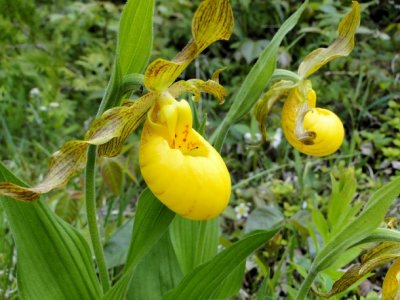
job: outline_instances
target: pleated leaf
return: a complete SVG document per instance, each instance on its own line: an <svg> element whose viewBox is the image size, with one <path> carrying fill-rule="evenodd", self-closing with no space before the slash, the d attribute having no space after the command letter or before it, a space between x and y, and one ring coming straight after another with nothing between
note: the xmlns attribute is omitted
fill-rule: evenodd
<svg viewBox="0 0 400 300"><path fill-rule="evenodd" d="M175 216L175 214L166 207L152 194L150 190L146 189L140 196L134 222L134 225L124 274L121 278L106 294L103 299L112 300L122 300L124 299L131 280L133 276L135 268L142 259L147 255L160 239L167 231L169 225Z"/></svg>
<svg viewBox="0 0 400 300"><path fill-rule="evenodd" d="M0 201L2 202L17 249L18 287L20 298L27 300L42 300L99 299L101 295L100 285L97 279L90 250L84 238L75 229L51 212L49 208L40 201L33 203L18 202L6 197L0 197ZM4 165L0 163L0 180L6 180L24 186L23 182L12 174Z"/></svg>
<svg viewBox="0 0 400 300"><path fill-rule="evenodd" d="M242 287L244 274L245 272L246 262L244 261L238 265L222 282L211 295L209 299L215 299L213 300L219 299L223 300L230 299L237 295Z"/></svg>
<svg viewBox="0 0 400 300"><path fill-rule="evenodd" d="M210 221L194 221L182 218L183 217L176 216L170 227L170 234L172 243L180 265L184 275L186 275L199 265L208 261L216 255L219 241L219 219L215 218Z"/></svg>
<svg viewBox="0 0 400 300"><path fill-rule="evenodd" d="M173 248L170 239L168 232L166 232L152 249L138 265L133 274L133 279L129 287L126 297L127 300L161 300L163 295L177 285L183 276Z"/></svg>
<svg viewBox="0 0 400 300"><path fill-rule="evenodd" d="M329 267L330 262L334 261L336 256L340 254L340 252L350 247L365 238L382 223L386 213L392 203L400 193L400 177L398 177L378 190L372 195L367 204L357 217L338 232L331 238L329 243L325 246L317 256L314 262L314 267L317 266L319 271Z"/></svg>
<svg viewBox="0 0 400 300"><path fill-rule="evenodd" d="M217 255L208 262L197 267L192 272L185 276L178 286L170 292L164 297L165 300L210 299L216 289L220 286L224 279L228 276L253 252L260 247L274 235L278 231L276 229L265 231L257 231L250 234L245 237Z"/></svg>

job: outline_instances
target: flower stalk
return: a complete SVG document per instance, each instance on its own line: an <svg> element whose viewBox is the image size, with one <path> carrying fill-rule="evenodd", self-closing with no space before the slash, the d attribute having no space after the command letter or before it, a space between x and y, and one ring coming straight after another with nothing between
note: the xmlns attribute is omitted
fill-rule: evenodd
<svg viewBox="0 0 400 300"><path fill-rule="evenodd" d="M104 294L110 287L110 282L108 273L103 249L97 222L97 216L95 184L95 170L96 158L97 146L91 145L88 150L88 158L86 167L85 172L85 198L87 219L91 242L95 256L97 264L101 282Z"/></svg>

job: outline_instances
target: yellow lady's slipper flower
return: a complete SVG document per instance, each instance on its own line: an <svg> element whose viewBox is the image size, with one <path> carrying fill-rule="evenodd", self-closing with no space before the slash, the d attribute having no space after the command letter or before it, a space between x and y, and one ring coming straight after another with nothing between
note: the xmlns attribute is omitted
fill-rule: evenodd
<svg viewBox="0 0 400 300"><path fill-rule="evenodd" d="M187 91L195 95L195 99L199 100L201 91L212 94L222 103L227 92L218 82L218 75L222 70L217 70L210 80L205 81L198 79L174 82L184 70L204 49L217 40L228 40L233 30L233 13L229 0L203 0L193 16L192 29L193 37L184 49L172 60L158 58L147 67L144 76L144 84L149 93L133 101L128 101L122 106L110 109L92 123L83 140L68 142L51 158L49 174L43 182L29 189L12 183L0 183L0 194L24 201L32 201L38 199L40 195L66 183L70 177L83 168L86 163L87 146L98 145L98 155L112 157L120 154L127 137L145 120L140 147L140 165L143 176L151 191L170 209L186 218L197 220L207 220L216 216L224 210L229 200L231 188L230 175L220 155L203 137L192 128L192 114L189 104L183 100L179 102L174 99Z"/></svg>
<svg viewBox="0 0 400 300"><path fill-rule="evenodd" d="M400 259L397 259L391 266L388 271L385 277L382 288L382 300L396 300L400 299Z"/></svg>
<svg viewBox="0 0 400 300"><path fill-rule="evenodd" d="M167 92L161 94L156 104L148 113L142 134L139 155L140 168L145 181L157 198L173 211L184 217L195 220L205 220L210 219L220 214L228 204L231 190L230 175L223 160L217 151L198 133L192 127L192 114L189 104L185 100L177 101Z"/></svg>
<svg viewBox="0 0 400 300"><path fill-rule="evenodd" d="M285 136L289 143L298 150L303 153L314 156L324 156L329 155L337 151L343 142L344 136L344 128L342 123L338 116L329 110L316 107L316 93L311 87L311 83L307 80L305 85L294 88L290 91L289 95L285 102L282 112L282 125Z"/></svg>
<svg viewBox="0 0 400 300"><path fill-rule="evenodd" d="M275 102L280 99L285 99L285 103L282 111L282 125L285 136L289 143L298 150L303 153L314 156L324 156L329 155L337 151L342 144L344 139L344 128L342 123L336 114L326 109L316 107L316 93L312 88L311 83L307 78L327 63L337 58L349 55L354 47L354 35L360 23L360 4L354 0L352 4L352 9L341 21L338 28L339 36L328 48L319 48L313 51L306 56L299 66L297 74L286 70L279 70L281 78L289 78L289 80L282 80L274 84L258 101L255 108L255 114L260 126L265 141L266 134L265 123L267 115Z"/></svg>

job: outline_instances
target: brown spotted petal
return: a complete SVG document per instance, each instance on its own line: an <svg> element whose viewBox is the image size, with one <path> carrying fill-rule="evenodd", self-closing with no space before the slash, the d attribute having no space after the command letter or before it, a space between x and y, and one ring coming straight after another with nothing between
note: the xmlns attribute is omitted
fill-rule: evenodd
<svg viewBox="0 0 400 300"><path fill-rule="evenodd" d="M274 84L267 92L263 94L257 102L254 108L254 114L259 125L262 136L264 142L266 139L266 121L269 113L273 106L278 100L283 98L287 96L289 92L296 84L291 81L281 80Z"/></svg>
<svg viewBox="0 0 400 300"><path fill-rule="evenodd" d="M106 142L101 144L98 149L98 155L100 156L113 157L117 155L121 152L123 145L127 139L137 128L145 119L146 114L154 103L157 96L157 93L148 93L142 97L124 106L120 107L123 118L120 123L119 122L115 128L115 132L118 133ZM114 122L110 121L111 125Z"/></svg>
<svg viewBox="0 0 400 300"><path fill-rule="evenodd" d="M230 5L229 0L204 0L197 9L193 18L192 27L193 38L183 50L171 61L163 59L157 59L150 64L146 70L145 75L144 84L148 90L161 92L167 89L183 71L191 61L197 57L204 49L217 40L228 40L233 30L233 13Z"/></svg>
<svg viewBox="0 0 400 300"><path fill-rule="evenodd" d="M0 195L10 197L22 201L33 201L38 199L40 195L48 192L53 189L62 187L68 182L70 178L78 173L85 167L87 160L87 150L89 145L99 145L99 155L104 156L114 156L120 153L123 144L127 138L138 126L145 118L147 112L153 104L158 94L150 93L124 106L108 110L100 117L93 122L85 137L85 140L81 140L70 141L64 144L59 151L55 152L52 156L49 163L49 170L45 179L40 183L34 187L28 188L16 185L8 182L0 183Z"/></svg>
<svg viewBox="0 0 400 300"><path fill-rule="evenodd" d="M39 184L31 188L24 187L11 183L0 183L0 195L10 197L22 201L32 201L37 200L40 196L40 194L46 193L55 188L64 186L68 182L69 178L73 176L84 168L87 158L86 154L88 145L85 141L71 141L66 143L65 143L59 151L55 152L50 160L48 176Z"/></svg>
<svg viewBox="0 0 400 300"><path fill-rule="evenodd" d="M175 98L177 98L184 93L188 92L193 94L195 98L195 102L200 100L200 93L207 93L212 95L218 100L220 104L222 104L227 94L227 90L215 80L209 80L205 81L198 79L192 79L186 81L182 80L175 83L171 85L168 89L169 93Z"/></svg>
<svg viewBox="0 0 400 300"><path fill-rule="evenodd" d="M371 272L375 269L384 265L395 259L400 257L400 243L394 242L383 242L371 249L364 255L361 258L361 263L358 263L349 268L343 276L333 284L331 291L327 293L324 293L313 290L314 294L320 297L329 298L340 293L344 291L358 281Z"/></svg>

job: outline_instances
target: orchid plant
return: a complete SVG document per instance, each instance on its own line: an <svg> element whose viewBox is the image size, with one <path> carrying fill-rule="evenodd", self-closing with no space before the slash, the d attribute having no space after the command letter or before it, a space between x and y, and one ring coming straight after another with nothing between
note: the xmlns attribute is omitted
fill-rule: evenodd
<svg viewBox="0 0 400 300"><path fill-rule="evenodd" d="M228 113L209 141L193 128L192 108L182 95L192 94L195 101L200 101L201 93L209 93L222 103L229 92L218 82L221 69L216 70L210 80L193 79L176 81L185 69L203 50L216 41L230 39L234 25L233 13L229 0L203 0L195 12L192 22L192 38L181 52L172 60L159 58L147 65L151 50L154 1L140 0L129 0L122 13L114 68L96 119L92 123L83 139L66 142L50 159L48 174L42 182L30 187L0 163L0 195L17 245L19 293L23 299L187 299L227 299L237 294L241 286L246 258L267 241L279 230L279 226L252 232L222 251L218 252L219 234L218 217L227 207L231 194L231 177L220 151L230 126L247 114L255 106L256 115L265 138L265 121L271 106L279 99L286 98L282 113L282 126L287 140L301 152L315 156L322 156L334 153L344 141L344 126L333 112L316 107L316 96L308 77L325 64L338 57L349 55L354 46L354 36L360 21L360 4L354 2L350 13L345 16L339 26L339 37L330 47L313 51L302 62L297 73L276 69L276 58L280 44L285 36L296 24L307 5L307 1L284 23L269 44L263 51L233 99ZM95 169L97 157L113 157L119 155L127 138L143 124L139 149L140 170L148 188L140 195L135 214L132 234L123 274L116 280L111 280L104 254L96 211ZM343 219L330 217L332 238L316 257L297 295L298 299L305 299L316 276L331 265L341 247L348 249L360 243L389 239L400 241L398 232L376 231L386 211L400 190L400 179L398 178L377 192L362 211L354 209ZM86 211L91 248L78 230L57 217L40 196L58 188L63 188L71 178L85 168L85 191ZM393 274L398 268L397 261L387 276L386 285L393 295ZM143 85L148 92L134 101L130 97L138 85ZM264 95L260 96L271 78L285 78L273 85ZM143 281L148 274L160 284L159 289L152 289L150 282ZM359 267L352 282L365 274ZM379 206L379 213L373 222L368 220ZM335 208L339 210L343 200L336 200ZM164 275L160 266L167 268L169 273ZM342 291L333 289L332 295ZM92 250L95 257L95 265L92 260ZM146 276L137 276L144 271Z"/></svg>

